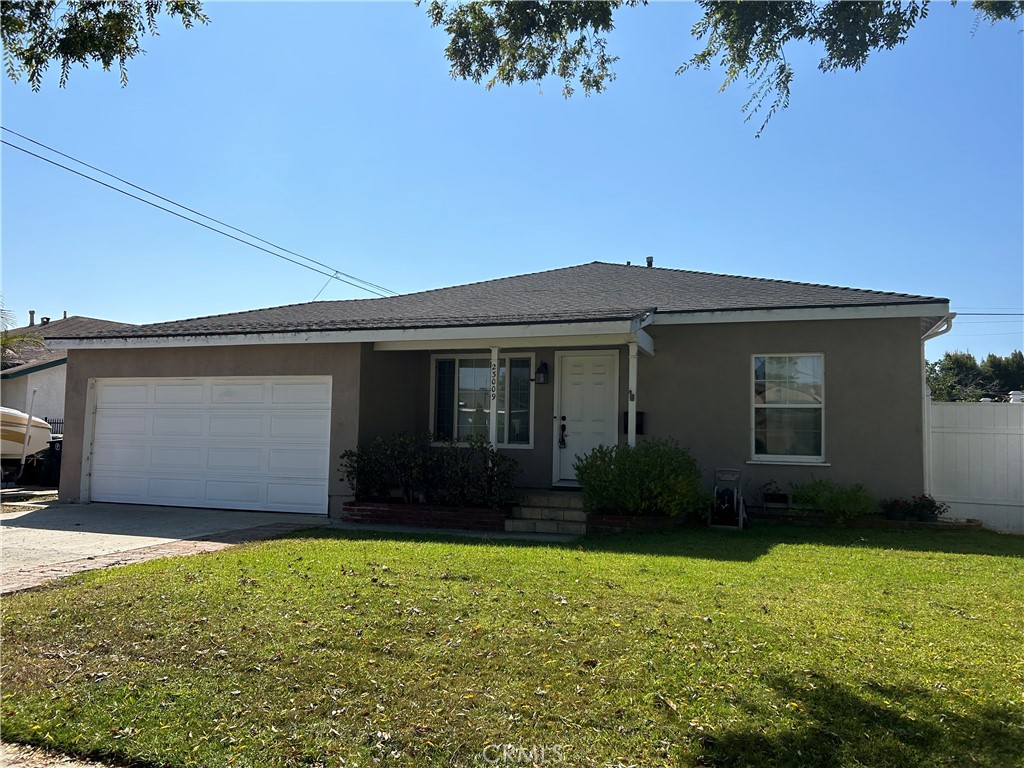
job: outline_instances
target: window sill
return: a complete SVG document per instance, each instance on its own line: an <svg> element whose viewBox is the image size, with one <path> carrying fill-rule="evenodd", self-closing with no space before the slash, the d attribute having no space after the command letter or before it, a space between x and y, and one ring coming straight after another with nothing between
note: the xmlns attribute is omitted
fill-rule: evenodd
<svg viewBox="0 0 1024 768"><path fill-rule="evenodd" d="M828 467L832 466L831 463L823 460L813 460L805 461L781 459L752 459L745 462L748 465L770 465L793 466Z"/></svg>

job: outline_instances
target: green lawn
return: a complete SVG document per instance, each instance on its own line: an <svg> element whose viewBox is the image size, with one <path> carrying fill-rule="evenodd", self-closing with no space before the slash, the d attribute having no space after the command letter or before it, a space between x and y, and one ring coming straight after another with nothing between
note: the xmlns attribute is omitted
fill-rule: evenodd
<svg viewBox="0 0 1024 768"><path fill-rule="evenodd" d="M764 526L742 533L691 529L667 535L591 538L562 547L320 531L206 555L90 573L3 600L3 736L83 755L152 766L418 765L721 766L1006 766L1024 763L1024 539L987 533L853 531Z"/></svg>

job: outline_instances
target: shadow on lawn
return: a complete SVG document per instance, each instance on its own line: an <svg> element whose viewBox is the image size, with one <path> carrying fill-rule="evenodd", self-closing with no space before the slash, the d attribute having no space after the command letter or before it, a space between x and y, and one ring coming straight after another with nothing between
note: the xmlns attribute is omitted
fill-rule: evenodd
<svg viewBox="0 0 1024 768"><path fill-rule="evenodd" d="M794 711L798 726L775 733L745 729L720 732L703 740L703 762L715 766L802 766L806 768L830 768L836 765L883 765L893 768L913 768L920 765L1010 765L1024 753L1024 715L993 702L979 702L964 696L959 704L966 714L952 714L934 691L912 686L892 688L863 683L863 693L815 674L773 678L769 683L783 703ZM762 712L760 719L771 719L772 712Z"/></svg>
<svg viewBox="0 0 1024 768"><path fill-rule="evenodd" d="M752 562L767 554L777 545L813 545L960 554L976 554L1024 558L1024 538L985 531L889 531L762 524L742 532L698 527L676 529L668 532L608 534L594 535L564 543L488 537L484 534L460 535L437 533L394 532L378 530L324 529L316 531L296 531L291 537L322 537L413 542L442 542L450 545L507 547L511 548L532 547L653 556L676 557L722 561Z"/></svg>
<svg viewBox="0 0 1024 768"><path fill-rule="evenodd" d="M801 526L759 523L754 527L740 531L694 527L663 533L626 534L590 536L580 542L587 550L669 556L685 556L719 560L752 561L766 554L777 545L812 545L955 554L975 554L1024 558L1024 537L1002 534L984 530L966 531L935 530L931 531L895 529L891 530Z"/></svg>

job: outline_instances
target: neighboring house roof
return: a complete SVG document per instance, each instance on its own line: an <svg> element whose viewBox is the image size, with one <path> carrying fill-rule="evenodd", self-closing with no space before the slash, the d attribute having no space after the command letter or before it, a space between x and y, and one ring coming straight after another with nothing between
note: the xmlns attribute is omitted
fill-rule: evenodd
<svg viewBox="0 0 1024 768"><path fill-rule="evenodd" d="M108 338L207 336L217 335L461 327L560 323L628 319L642 316L654 309L656 314L826 308L846 308L948 303L947 299L931 297L673 269L594 263L385 298L315 302L169 322L109 329L94 329L89 333L63 332L62 338Z"/></svg>
<svg viewBox="0 0 1024 768"><path fill-rule="evenodd" d="M44 347L26 347L13 359L5 357L5 365L0 378L8 379L62 364L66 361L66 348L56 339L61 338L88 338L104 332L122 331L134 327L130 324L80 316L72 316L67 318L10 329L4 332L11 334L25 334L38 336L46 342Z"/></svg>
<svg viewBox="0 0 1024 768"><path fill-rule="evenodd" d="M137 327L132 324L82 316L72 316L64 318L22 327L9 329L8 333L19 333L34 334L44 339L71 337L78 338L87 337L109 331ZM49 347L58 348L57 344L48 344Z"/></svg>
<svg viewBox="0 0 1024 768"><path fill-rule="evenodd" d="M67 350L52 350L40 349L33 351L31 362L25 362L9 366L0 372L0 379L9 379L14 378L61 365L66 364Z"/></svg>

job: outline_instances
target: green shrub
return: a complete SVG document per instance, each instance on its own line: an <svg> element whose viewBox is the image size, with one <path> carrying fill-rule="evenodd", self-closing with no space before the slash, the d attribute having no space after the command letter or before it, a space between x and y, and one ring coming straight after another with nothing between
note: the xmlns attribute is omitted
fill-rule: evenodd
<svg viewBox="0 0 1024 768"><path fill-rule="evenodd" d="M462 443L447 440L432 449L425 494L430 503L459 506L502 507L515 503L519 497L515 482L518 471L518 463L515 459L502 454L493 449L488 440L481 436L472 436Z"/></svg>
<svg viewBox="0 0 1024 768"><path fill-rule="evenodd" d="M887 516L899 518L908 518L922 520L934 520L950 511L949 505L936 499L929 494L922 494L909 499L897 498L886 499L878 503L881 509Z"/></svg>
<svg viewBox="0 0 1024 768"><path fill-rule="evenodd" d="M351 488L356 499L360 501L386 499L390 494L389 480L382 454L375 442L369 448L348 450L341 455L341 472Z"/></svg>
<svg viewBox="0 0 1024 768"><path fill-rule="evenodd" d="M586 455L577 457L574 468L583 493L583 504L588 510L612 512L633 515L699 515L703 513L705 497L700 494L701 470L688 451L673 440L646 440L634 446L598 446Z"/></svg>
<svg viewBox="0 0 1024 768"><path fill-rule="evenodd" d="M368 447L344 452L341 457L341 471L350 485L357 500L389 500L393 491L398 491L406 504L425 502L438 505L496 507L511 505L518 498L514 482L518 473L518 461L495 451L485 437L473 437L462 443L448 441L437 444L429 433L415 436L402 433L387 438L377 437Z"/></svg>
<svg viewBox="0 0 1024 768"><path fill-rule="evenodd" d="M368 447L344 452L341 457L342 465L341 471L350 485L357 500L385 500L390 498L392 490L398 490L405 503L413 503L422 492L428 465L431 439L430 433L413 436L401 433L390 437L376 437Z"/></svg>
<svg viewBox="0 0 1024 768"><path fill-rule="evenodd" d="M843 522L875 513L875 504L865 488L861 484L847 485L824 479L818 479L802 484L791 484L793 505L812 509L837 522Z"/></svg>

